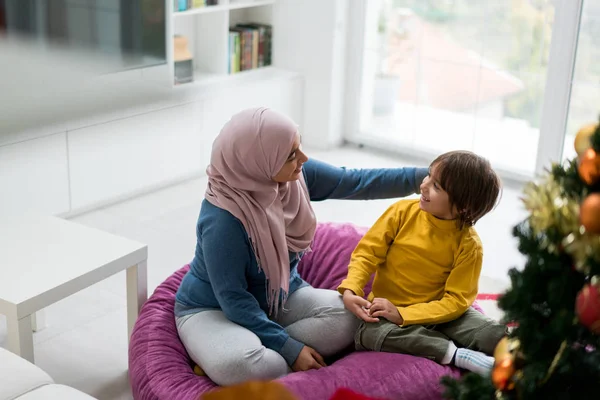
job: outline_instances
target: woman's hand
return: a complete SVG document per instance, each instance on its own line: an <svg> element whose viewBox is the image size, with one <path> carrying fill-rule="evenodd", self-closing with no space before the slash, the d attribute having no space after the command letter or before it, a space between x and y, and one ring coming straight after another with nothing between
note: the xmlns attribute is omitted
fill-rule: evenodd
<svg viewBox="0 0 600 400"><path fill-rule="evenodd" d="M398 310L390 301L384 298L374 298L371 306L369 309L369 315L372 317L382 317L393 323L398 325L402 325L403 319Z"/></svg>
<svg viewBox="0 0 600 400"><path fill-rule="evenodd" d="M302 349L292 367L292 371L304 371L312 369L319 369L326 366L326 365L322 357L317 351L310 347L305 345Z"/></svg>
<svg viewBox="0 0 600 400"><path fill-rule="evenodd" d="M379 318L375 318L370 315L368 310L372 306L370 302L357 295L351 290L348 289L344 291L343 298L343 302L346 309L347 309L360 319L366 322L378 322Z"/></svg>

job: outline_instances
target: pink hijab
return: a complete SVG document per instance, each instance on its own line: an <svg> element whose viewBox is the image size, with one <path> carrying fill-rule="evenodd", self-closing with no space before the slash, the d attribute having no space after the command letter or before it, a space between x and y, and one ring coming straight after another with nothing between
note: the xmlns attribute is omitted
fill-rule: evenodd
<svg viewBox="0 0 600 400"><path fill-rule="evenodd" d="M285 183L278 183L272 180L287 161L299 128L288 118L268 108L253 108L237 113L225 125L213 143L211 162L207 170L208 178L206 200L218 207L226 210L241 221L248 234L259 267L265 273L268 283L269 313L278 312L281 290L284 303L289 289L290 271L289 250L296 252L308 250L313 239L316 227L316 218L310 202L308 190L302 174L299 180Z"/></svg>

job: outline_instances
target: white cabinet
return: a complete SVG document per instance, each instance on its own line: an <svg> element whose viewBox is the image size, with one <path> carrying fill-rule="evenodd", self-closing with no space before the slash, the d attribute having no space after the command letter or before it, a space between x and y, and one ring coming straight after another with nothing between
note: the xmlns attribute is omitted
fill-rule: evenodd
<svg viewBox="0 0 600 400"><path fill-rule="evenodd" d="M161 108L147 111L133 104L120 112L97 115L69 125L82 127L60 133L0 146L0 214L33 211L56 215L71 212L76 213L102 206L191 177L204 174L209 161L213 141L222 127L232 115L245 108L263 106L272 108L290 117L299 124L301 132L304 132L303 113L303 79L300 75L283 70L271 69L255 74L256 80L240 77L221 84L207 85L202 93L192 96L187 88L172 100L176 104L160 103Z"/></svg>
<svg viewBox="0 0 600 400"><path fill-rule="evenodd" d="M245 108L263 106L272 108L292 118L300 127L301 133L306 133L304 79L289 63L286 70L277 66L278 53L286 46L276 45L279 30L273 30L273 66L228 74L229 27L250 22L273 25L282 30L286 28L273 20L273 10L279 3L274 0L221 0L220 5L179 13L169 9L167 24L168 66L157 67L151 75L164 85L138 80L151 69L128 71L91 83L80 90L81 107L72 107L35 121L29 119L24 111L16 119L18 124L8 124L0 133L0 214L27 211L38 211L48 214L76 213L102 206L195 176L203 175L209 162L212 143L222 127L232 115ZM173 57L172 36L176 33L186 34L194 57L196 81L172 87ZM171 75L164 73L169 68ZM167 77L170 83L164 86Z"/></svg>
<svg viewBox="0 0 600 400"><path fill-rule="evenodd" d="M284 113L299 123L302 130L302 79L296 76L262 81L254 84L247 83L236 88L230 88L198 101L153 112L78 129L68 132L69 163L72 210L88 209L151 189L166 185L175 181L204 174L209 163L212 143L224 125L234 113L249 107L267 106Z"/></svg>
<svg viewBox="0 0 600 400"><path fill-rule="evenodd" d="M203 138L201 133L202 121L202 102L195 102L154 112L75 130L69 132L70 175L72 192L72 208L76 210L90 207L153 187L159 186L198 172L205 161L198 156L203 153L203 146L210 145Z"/></svg>
<svg viewBox="0 0 600 400"><path fill-rule="evenodd" d="M37 139L0 147L0 216L28 212L47 214L56 214L63 213L69 210L69 190L66 133L60 133Z"/></svg>

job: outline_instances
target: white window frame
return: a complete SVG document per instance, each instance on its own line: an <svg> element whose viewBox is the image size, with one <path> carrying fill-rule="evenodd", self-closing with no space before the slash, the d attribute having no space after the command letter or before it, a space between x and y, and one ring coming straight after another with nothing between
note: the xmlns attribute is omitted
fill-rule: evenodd
<svg viewBox="0 0 600 400"><path fill-rule="evenodd" d="M536 165L536 174L539 174L553 162L558 162L562 160L570 100L576 58L576 54L583 4L584 0L554 0L555 18L550 49L550 54L547 79L545 88Z"/></svg>
<svg viewBox="0 0 600 400"><path fill-rule="evenodd" d="M582 9L584 0L554 0L555 13L552 34L549 63L545 88L541 122L536 161L535 174L537 175L550 166L550 162L560 162L562 158L567 122ZM372 138L360 130L361 113L367 108L361 106L366 99L363 95L363 63L366 37L365 30L366 13L375 8L374 1L362 0L354 0L348 11L348 42L347 62L344 140L348 143L371 146L413 158L428 159L437 154L410 148L410 152ZM520 181L530 180L531 176L510 171L499 170L503 177Z"/></svg>

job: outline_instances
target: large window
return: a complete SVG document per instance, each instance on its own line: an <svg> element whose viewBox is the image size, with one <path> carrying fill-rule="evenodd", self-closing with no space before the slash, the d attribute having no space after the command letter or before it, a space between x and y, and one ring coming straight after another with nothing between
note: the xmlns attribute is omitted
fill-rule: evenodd
<svg viewBox="0 0 600 400"><path fill-rule="evenodd" d="M567 159L575 156L573 145L574 136L583 125L593 122L597 122L600 114L600 0L585 0L581 14L581 21L572 84L563 155Z"/></svg>
<svg viewBox="0 0 600 400"><path fill-rule="evenodd" d="M347 138L352 141L394 148L401 152L429 156L453 149L468 149L488 157L497 167L520 176L530 176L535 171L538 148L544 136L541 131L544 100L548 96L547 87L553 31L560 1L540 0L370 0L363 3L361 18L364 30L359 85L356 90L360 92L356 103L358 118ZM580 44L567 132L572 133L585 120L594 119L600 109L599 68L592 60L598 60L600 36L597 14L598 6L585 5L583 14ZM589 5L600 0L588 0Z"/></svg>

